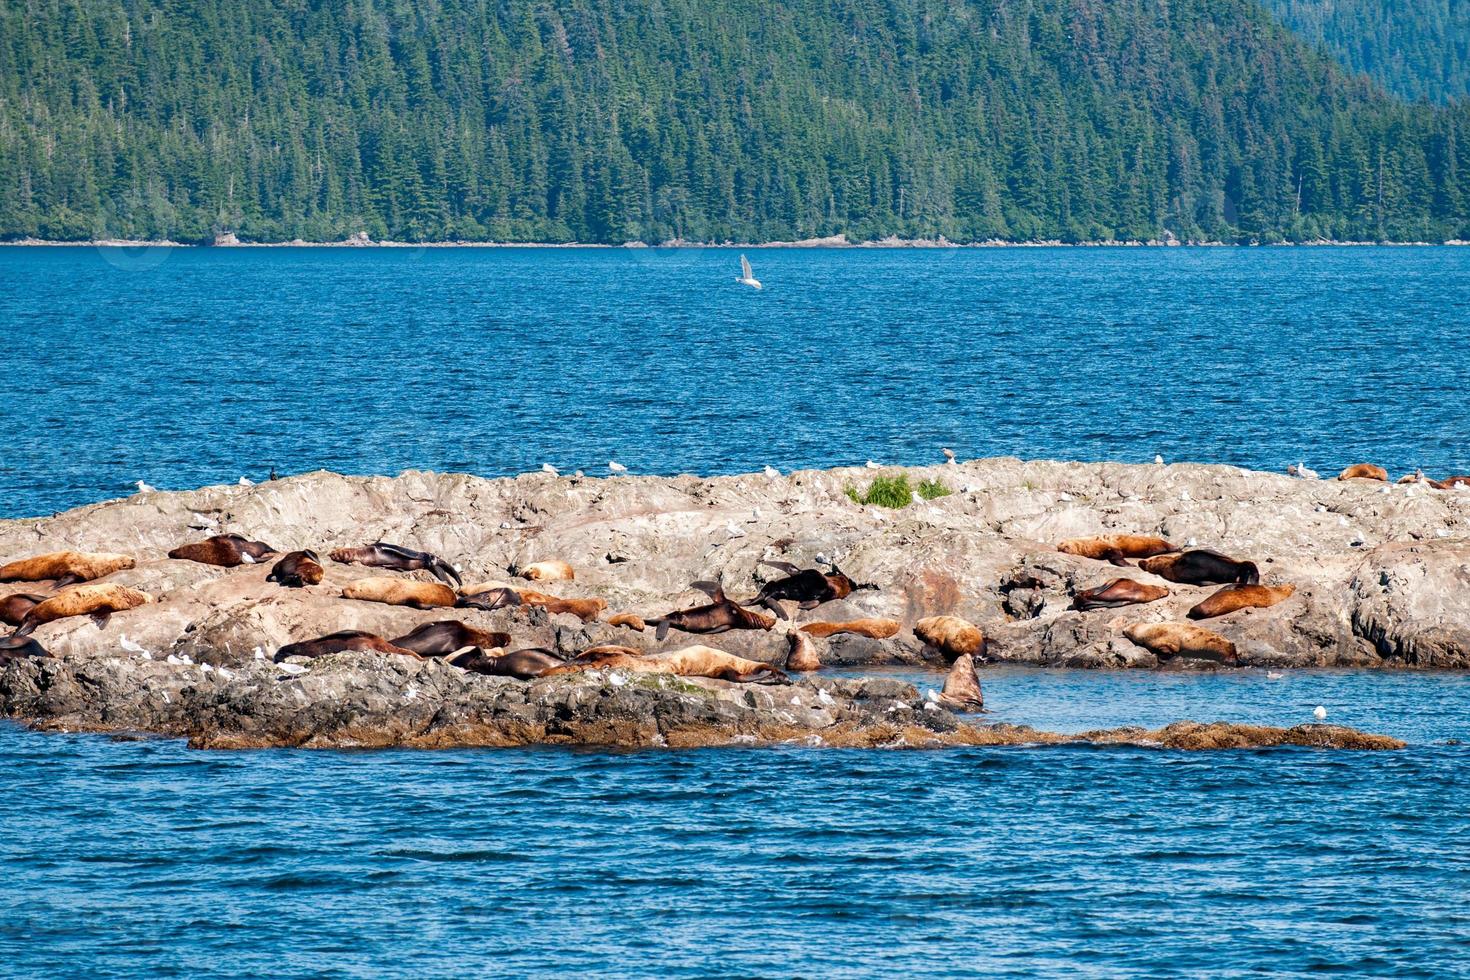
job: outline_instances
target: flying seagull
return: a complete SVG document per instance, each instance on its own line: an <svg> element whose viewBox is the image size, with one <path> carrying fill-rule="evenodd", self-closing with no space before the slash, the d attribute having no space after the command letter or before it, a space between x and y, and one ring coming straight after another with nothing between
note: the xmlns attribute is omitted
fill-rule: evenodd
<svg viewBox="0 0 1470 980"><path fill-rule="evenodd" d="M754 278L750 264L746 256L742 254L740 258L742 275L738 280L740 284L748 286L758 290L762 289L762 285L760 281Z"/></svg>

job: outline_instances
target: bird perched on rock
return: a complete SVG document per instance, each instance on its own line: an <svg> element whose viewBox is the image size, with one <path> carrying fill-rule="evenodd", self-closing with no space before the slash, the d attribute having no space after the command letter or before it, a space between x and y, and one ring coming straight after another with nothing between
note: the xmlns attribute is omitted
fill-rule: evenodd
<svg viewBox="0 0 1470 980"><path fill-rule="evenodd" d="M156 488L139 479L135 484L138 493L148 493L157 492Z"/></svg>
<svg viewBox="0 0 1470 980"><path fill-rule="evenodd" d="M255 486L254 481L242 475L237 482L239 486L246 487Z"/></svg>
<svg viewBox="0 0 1470 980"><path fill-rule="evenodd" d="M1306 467L1304 461L1297 464L1288 466L1287 471L1288 475L1307 480L1315 480L1319 478L1319 473Z"/></svg>
<svg viewBox="0 0 1470 980"><path fill-rule="evenodd" d="M1323 706L1319 705L1314 709L1313 714L1314 718L1319 722L1324 722L1328 714L1327 709Z"/></svg>
<svg viewBox="0 0 1470 980"><path fill-rule="evenodd" d="M1165 461L1161 454L1155 454L1154 461L1155 465L1163 465Z"/></svg>
<svg viewBox="0 0 1470 980"><path fill-rule="evenodd" d="M865 467L869 469L878 469L882 468L880 464L870 459L865 462Z"/></svg>
<svg viewBox="0 0 1470 980"><path fill-rule="evenodd" d="M627 472L627 467L615 461L608 461L608 468L611 473L618 474L623 474Z"/></svg>
<svg viewBox="0 0 1470 980"><path fill-rule="evenodd" d="M553 476L559 476L559 471L549 463L543 463L541 467L541 471Z"/></svg>
<svg viewBox="0 0 1470 980"><path fill-rule="evenodd" d="M956 456L953 450L949 448L943 448L942 453L946 458L948 463L953 464L956 462Z"/></svg>
<svg viewBox="0 0 1470 980"><path fill-rule="evenodd" d="M779 477L781 474L779 470L772 466L766 465L763 471L766 476L771 477Z"/></svg>

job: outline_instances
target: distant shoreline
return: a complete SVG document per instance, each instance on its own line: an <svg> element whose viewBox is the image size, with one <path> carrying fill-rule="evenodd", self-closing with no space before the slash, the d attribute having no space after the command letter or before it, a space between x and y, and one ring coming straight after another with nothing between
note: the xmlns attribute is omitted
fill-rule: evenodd
<svg viewBox="0 0 1470 980"><path fill-rule="evenodd" d="M954 242L944 239L902 239L892 236L882 239L854 242L841 235L793 241L747 242L700 242L677 240L658 243L628 242L618 245L596 243L504 242L459 241L411 242L369 239L365 234L342 241L311 242L298 239L280 242L252 242L224 236L212 243L196 243L159 240L94 239L86 240L49 240L29 238L0 242L1 247L193 248L209 249L246 248L338 248L355 249L392 248L396 249L451 248L628 249L670 248L711 249L812 249L821 248L866 249L1081 248L1241 248L1264 247L1454 247L1470 245L1470 241L1347 241L1325 240L1280 243L1159 240L1096 241L1069 243L1058 240Z"/></svg>

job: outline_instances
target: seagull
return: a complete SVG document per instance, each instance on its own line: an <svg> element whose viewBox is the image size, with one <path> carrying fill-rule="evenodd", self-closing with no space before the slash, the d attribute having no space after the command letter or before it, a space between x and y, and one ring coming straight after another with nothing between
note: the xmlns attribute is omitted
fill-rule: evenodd
<svg viewBox="0 0 1470 980"><path fill-rule="evenodd" d="M1319 723L1325 720L1327 716L1327 709L1323 706L1319 705L1314 709L1313 714L1314 717Z"/></svg>
<svg viewBox="0 0 1470 980"><path fill-rule="evenodd" d="M754 278L750 263L743 253L740 258L742 275L737 281L741 284L751 287L757 290L763 289L760 281Z"/></svg>
<svg viewBox="0 0 1470 980"><path fill-rule="evenodd" d="M770 465L766 465L763 471L766 476L771 477L777 477L781 476L780 470Z"/></svg>
<svg viewBox="0 0 1470 980"><path fill-rule="evenodd" d="M1287 469L1288 475L1294 476L1306 480L1315 480L1319 478L1319 473L1306 467L1304 461L1294 465L1289 465Z"/></svg>
<svg viewBox="0 0 1470 980"><path fill-rule="evenodd" d="M1268 671L1266 675L1267 679L1274 680L1283 679L1285 675L1281 672L1275 671Z"/></svg>
<svg viewBox="0 0 1470 980"><path fill-rule="evenodd" d="M949 448L943 448L942 452L949 464L956 464L956 456L953 450Z"/></svg>
<svg viewBox="0 0 1470 980"><path fill-rule="evenodd" d="M553 476L559 476L559 471L549 463L543 463L540 470Z"/></svg>
<svg viewBox="0 0 1470 980"><path fill-rule="evenodd" d="M627 467L615 461L608 461L608 468L611 473L618 474L623 474L627 472Z"/></svg>
<svg viewBox="0 0 1470 980"><path fill-rule="evenodd" d="M143 647L130 639L126 634L122 634L119 641L119 646L126 652L138 654L147 652Z"/></svg>
<svg viewBox="0 0 1470 980"><path fill-rule="evenodd" d="M242 487L247 487L254 486L254 481L251 480L244 476L241 476L238 481L238 485Z"/></svg>
<svg viewBox="0 0 1470 980"><path fill-rule="evenodd" d="M307 672L308 668L302 665L290 663L281 663L275 666L288 675L298 675Z"/></svg>
<svg viewBox="0 0 1470 980"><path fill-rule="evenodd" d="M137 488L137 493L148 493L157 492L157 488L148 484L142 480L138 480L135 484Z"/></svg>
<svg viewBox="0 0 1470 980"><path fill-rule="evenodd" d="M882 468L880 464L870 459L866 461L865 466L868 469L878 469Z"/></svg>
<svg viewBox="0 0 1470 980"><path fill-rule="evenodd" d="M1154 465L1163 465L1165 461L1161 454L1157 454L1154 458Z"/></svg>

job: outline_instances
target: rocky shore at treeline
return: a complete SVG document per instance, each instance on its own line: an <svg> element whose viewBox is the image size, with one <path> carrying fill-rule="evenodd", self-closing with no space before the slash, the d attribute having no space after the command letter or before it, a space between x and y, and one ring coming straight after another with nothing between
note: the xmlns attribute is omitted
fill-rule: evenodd
<svg viewBox="0 0 1470 980"><path fill-rule="evenodd" d="M915 623L939 615L962 617L985 634L984 661L1091 668L1218 669L1219 664L1158 656L1125 635L1135 624L1177 622L1215 588L1167 583L1171 595L1147 604L1083 612L1069 608L1076 593L1122 575L1160 584L1144 572L1056 551L1062 539L1101 534L1154 535L1256 563L1263 583L1295 585L1295 594L1267 609L1244 609L1201 623L1233 644L1240 667L1470 668L1470 491L1361 480L1303 480L1223 466L1094 464L994 459L918 468L858 468L707 478L531 474L503 480L410 471L393 478L311 473L256 485L145 493L37 519L0 521L0 563L63 550L124 553L137 563L102 579L148 593L154 601L99 621L79 616L42 624L31 634L52 656L12 659L0 672L0 713L41 728L182 735L198 746L707 745L794 743L855 746L1100 742L1199 748L1286 744L1391 747L1396 742L1321 724L1289 730L1193 723L1062 736L955 713L902 680L858 676L865 665L929 665L939 686L948 657L914 636ZM271 660L281 646L348 629L392 637L446 618L511 635L513 648L539 647L567 656L604 644L650 653L701 644L752 660L784 664L788 632L817 622L892 621L891 637L843 633L813 639L824 669L772 685L604 669L526 680L471 673L438 660L356 651L296 663ZM530 605L495 610L410 608L342 597L344 585L385 572L327 561L322 583L288 590L266 580L272 561L225 568L165 557L178 545L229 531L290 551L391 542L442 556L469 582L533 587L565 599L600 599L607 607L592 621ZM732 597L749 597L778 575L764 560L810 567L822 556L871 588L805 611L792 606L774 629L694 636L610 624L617 613L647 619L709 601L689 583L718 578ZM875 478L902 476L943 492L896 509L854 503ZM527 584L509 572L539 561L566 561L576 572L572 580ZM0 592L50 591L53 585L9 583ZM424 571L398 577L431 581Z"/></svg>

